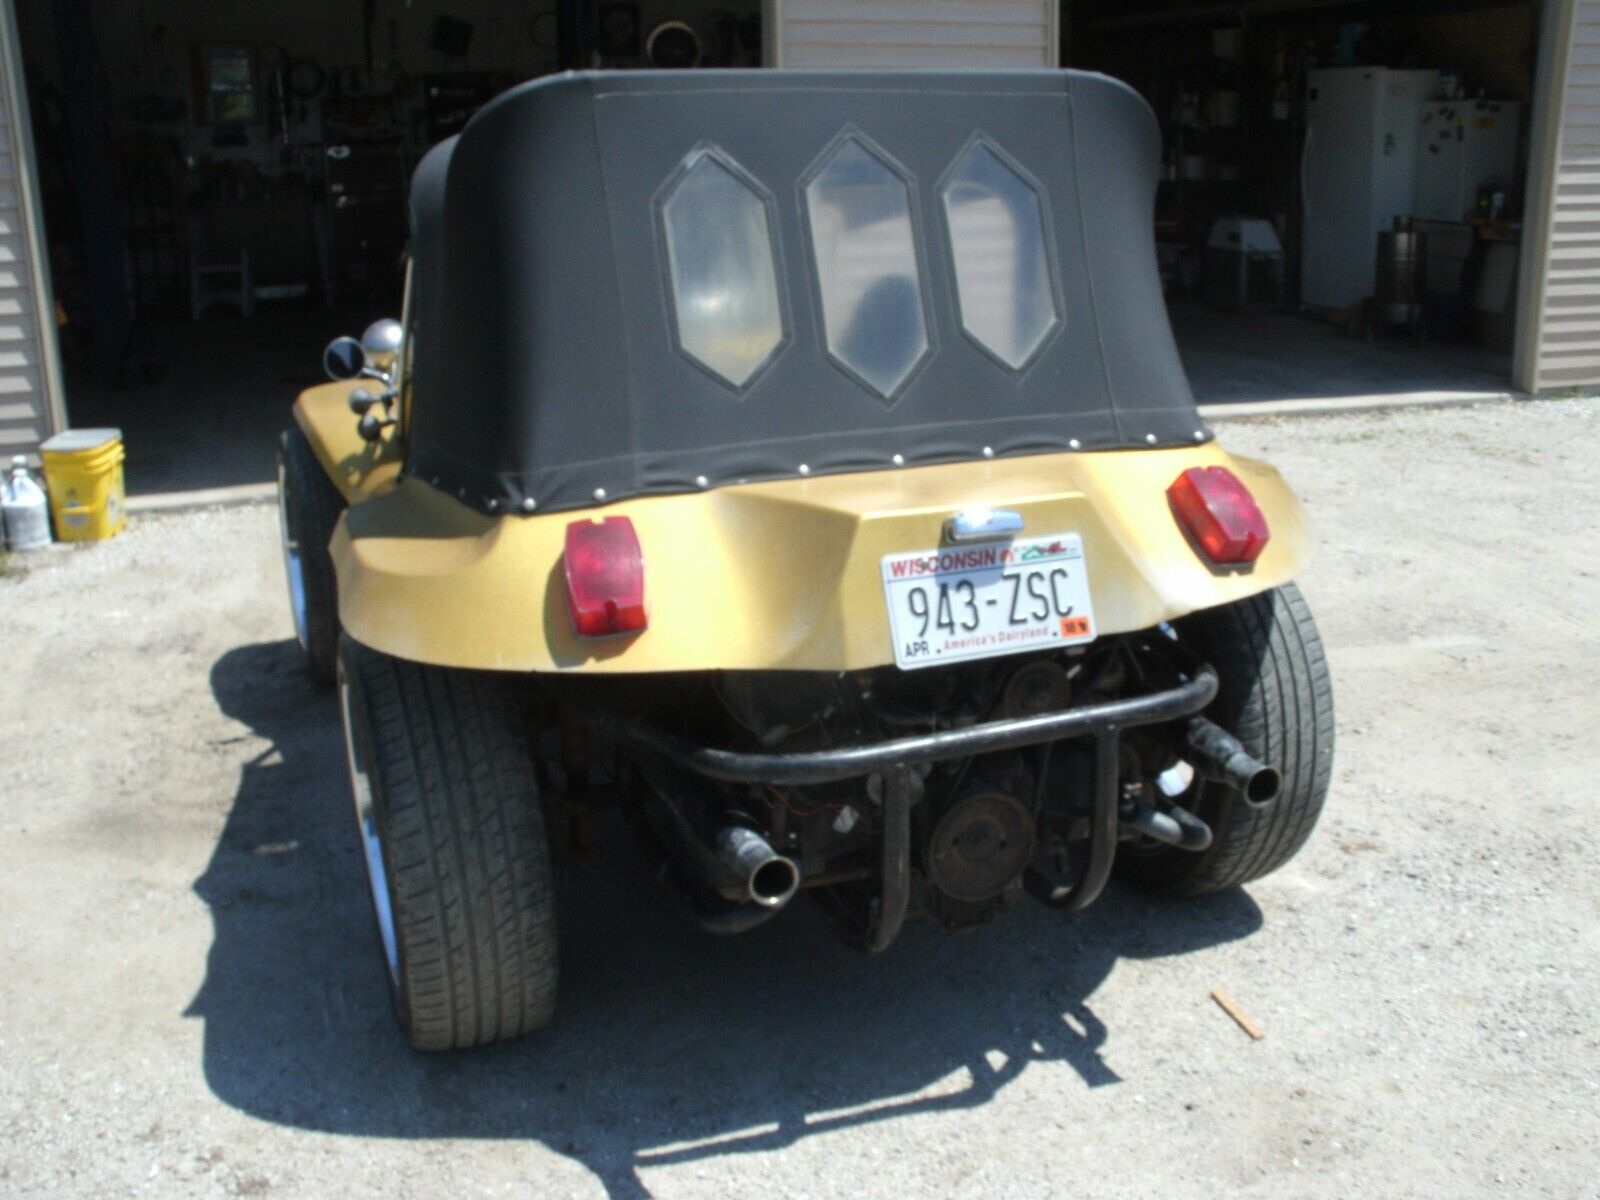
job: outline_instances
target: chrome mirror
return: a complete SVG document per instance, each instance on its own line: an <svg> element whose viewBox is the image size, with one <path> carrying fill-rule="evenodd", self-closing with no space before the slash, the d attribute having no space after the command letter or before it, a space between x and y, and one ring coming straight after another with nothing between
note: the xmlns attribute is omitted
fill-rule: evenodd
<svg viewBox="0 0 1600 1200"><path fill-rule="evenodd" d="M361 343L352 337L342 336L329 343L324 352L323 361L324 370L331 379L343 381L361 376L367 367L366 353Z"/></svg>
<svg viewBox="0 0 1600 1200"><path fill-rule="evenodd" d="M399 322L391 318L384 318L373 323L362 333L361 342L368 363L385 372L392 370L403 340L403 331Z"/></svg>

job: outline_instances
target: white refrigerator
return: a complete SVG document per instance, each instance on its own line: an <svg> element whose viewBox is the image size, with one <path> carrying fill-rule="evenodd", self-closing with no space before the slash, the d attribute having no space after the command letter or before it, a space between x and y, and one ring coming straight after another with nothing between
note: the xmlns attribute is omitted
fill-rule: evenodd
<svg viewBox="0 0 1600 1200"><path fill-rule="evenodd" d="M1511 199L1521 110L1516 102L1481 100L1430 101L1421 108L1417 216L1430 221L1463 222L1474 212L1479 187L1494 187Z"/></svg>
<svg viewBox="0 0 1600 1200"><path fill-rule="evenodd" d="M1309 71L1307 86L1307 128L1301 165L1303 217L1301 299L1309 307L1326 310L1349 307L1374 293L1377 234L1392 227L1393 217L1414 213L1417 192L1419 121L1423 104L1439 87L1440 71L1359 67Z"/></svg>

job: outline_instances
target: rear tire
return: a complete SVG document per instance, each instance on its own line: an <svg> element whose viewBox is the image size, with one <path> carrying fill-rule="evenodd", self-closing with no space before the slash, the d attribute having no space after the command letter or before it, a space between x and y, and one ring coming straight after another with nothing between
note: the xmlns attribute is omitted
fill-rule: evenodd
<svg viewBox="0 0 1600 1200"><path fill-rule="evenodd" d="M291 611L308 675L323 687L333 683L338 640L340 631L335 573L328 547L346 502L321 467L303 431L295 425L280 435L278 465L280 529Z"/></svg>
<svg viewBox="0 0 1600 1200"><path fill-rule="evenodd" d="M344 636L339 642L338 675L359 831L397 1016L412 1045L421 1050L461 1049L528 1034L547 1023L555 1011L558 973L557 930L551 860L519 698L503 675L420 665L377 653Z"/></svg>
<svg viewBox="0 0 1600 1200"><path fill-rule="evenodd" d="M1334 713L1330 675L1320 639L1307 604L1293 583L1239 601L1192 614L1175 623L1178 639L1218 671L1219 694L1205 715L1238 737L1250 754L1283 772L1280 797L1265 808L1254 808L1229 787L1201 781L1177 802L1195 809L1214 831L1212 847L1200 854L1172 849L1118 855L1118 875L1142 886L1171 894L1196 895L1226 890L1266 875L1290 860L1308 840L1323 807L1331 776L1334 740Z"/></svg>

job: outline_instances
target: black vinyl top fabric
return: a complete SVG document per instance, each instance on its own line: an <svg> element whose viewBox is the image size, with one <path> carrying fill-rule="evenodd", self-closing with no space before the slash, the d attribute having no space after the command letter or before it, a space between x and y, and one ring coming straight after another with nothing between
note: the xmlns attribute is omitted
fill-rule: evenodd
<svg viewBox="0 0 1600 1200"><path fill-rule="evenodd" d="M1073 72L915 72L698 71L566 74L509 90L421 161L413 185L413 403L406 469L485 511L548 511L739 482L1013 455L1186 444L1206 439L1169 328L1154 252L1152 214L1160 151L1156 121L1136 92L1103 76ZM765 208L781 334L757 370L735 385L685 349L664 215L687 168L709 154ZM1035 194L1050 279L1032 284L1055 314L1048 332L1016 366L974 334L978 313L963 321L961 285L987 269L980 256L958 262L947 191L974 146L981 146ZM807 192L848 144L902 181L913 235L916 278L885 306L861 301L844 336L827 339L823 274ZM893 388L874 387L849 365L854 346L905 336L893 314L922 306L926 349Z"/></svg>

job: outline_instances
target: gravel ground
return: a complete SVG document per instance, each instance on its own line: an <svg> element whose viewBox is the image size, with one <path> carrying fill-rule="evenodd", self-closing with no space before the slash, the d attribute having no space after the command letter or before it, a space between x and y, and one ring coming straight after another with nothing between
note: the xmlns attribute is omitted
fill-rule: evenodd
<svg viewBox="0 0 1600 1200"><path fill-rule="evenodd" d="M1573 401L1231 424L1225 442L1278 463L1309 504L1321 547L1304 585L1331 651L1341 736L1329 810L1306 852L1274 877L1201 903L1158 902L1119 888L1074 919L1027 905L999 924L952 939L919 927L874 961L841 948L803 905L745 939L715 941L677 923L643 882L597 868L566 882L564 1009L540 1038L467 1056L419 1057L392 1029L347 807L334 703L298 675L277 559L275 512L264 506L146 518L111 545L25 557L0 584L0 964L0 1195L775 1196L1600 1195L1600 881L1595 799L1600 770L1600 565L1600 403ZM1266 1029L1253 1043L1207 997L1220 986Z"/></svg>

